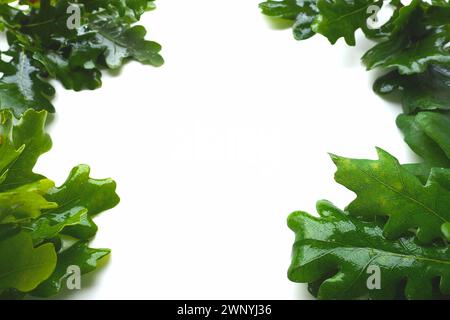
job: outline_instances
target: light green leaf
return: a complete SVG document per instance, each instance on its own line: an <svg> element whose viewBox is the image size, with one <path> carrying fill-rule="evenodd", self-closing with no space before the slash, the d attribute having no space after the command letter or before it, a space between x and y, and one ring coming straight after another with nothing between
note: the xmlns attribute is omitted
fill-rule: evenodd
<svg viewBox="0 0 450 320"><path fill-rule="evenodd" d="M0 290L3 289L13 288L23 292L27 292L35 289L38 284L45 280L51 275L55 268L56 262L56 254L52 244L47 244L34 248L31 237L26 233L23 232L10 238L0 241Z"/></svg>
<svg viewBox="0 0 450 320"><path fill-rule="evenodd" d="M389 219L384 227L385 236L391 239L397 239L413 228L417 229L416 235L418 240L423 243L429 243L438 238L446 236L440 231L442 226L450 221L450 192L432 180L425 185L416 177L400 165L397 159L381 149L377 149L380 160L359 160L344 158L333 155L332 158L338 169L335 175L336 181L356 193L357 197L348 207L349 213L355 216L365 217L382 216L388 216Z"/></svg>
<svg viewBox="0 0 450 320"><path fill-rule="evenodd" d="M43 210L56 208L58 206L56 203L47 201L44 196L54 185L52 181L48 180L43 180L14 189L7 192L0 193L0 224L16 222L20 222L21 221L39 217Z"/></svg>

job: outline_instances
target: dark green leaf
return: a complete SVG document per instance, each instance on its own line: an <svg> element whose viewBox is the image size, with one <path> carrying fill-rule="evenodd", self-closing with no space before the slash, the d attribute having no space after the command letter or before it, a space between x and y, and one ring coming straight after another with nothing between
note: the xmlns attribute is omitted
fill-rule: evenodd
<svg viewBox="0 0 450 320"><path fill-rule="evenodd" d="M416 120L424 132L434 141L439 145L448 158L450 158L450 115L447 113L425 112L421 112L416 116Z"/></svg>
<svg viewBox="0 0 450 320"><path fill-rule="evenodd" d="M405 10L405 14L400 16L394 29L390 35L388 40L378 44L364 55L363 60L369 70L380 67L386 68L396 68L400 74L406 75L425 72L430 65L443 64L450 62L450 52L447 45L450 41L450 29L449 18L444 24L438 24L436 19L436 13L445 10L434 7L435 11L431 11L424 9L421 1L414 1L410 6L402 9Z"/></svg>
<svg viewBox="0 0 450 320"><path fill-rule="evenodd" d="M416 116L400 115L397 119L397 125L405 136L405 140L414 152L423 158L429 167L443 167L450 168L450 158L449 160L450 149L447 142L450 135L448 127L445 127L445 122L449 121L449 115L429 112L423 112Z"/></svg>
<svg viewBox="0 0 450 320"><path fill-rule="evenodd" d="M90 216L93 216L108 209L112 208L118 204L119 198L115 192L116 187L116 183L110 179L97 180L89 177L90 169L87 165L80 165L73 169L65 183L60 187L52 189L47 193L46 198L50 201L62 204L57 209L62 212L68 208L81 207L86 208Z"/></svg>
<svg viewBox="0 0 450 320"><path fill-rule="evenodd" d="M2 55L2 57L6 55L13 59L8 63L4 62L0 62L0 70L4 75L0 80L0 109L12 109L17 117L23 114L27 109L44 110L54 112L54 109L49 100L55 93L54 88L40 77L40 70L28 52L19 47L14 47Z"/></svg>
<svg viewBox="0 0 450 320"><path fill-rule="evenodd" d="M7 61L0 61L0 72L4 74L0 81L0 109L12 109L18 118L28 109L54 111L51 99L55 93L53 88L47 81L56 77L68 89L76 90L95 89L101 86L101 70L105 68L120 68L126 60L133 59L145 64L159 66L163 64L163 60L159 53L161 49L159 44L145 39L146 31L144 27L134 25L144 12L154 7L153 1L143 0L118 0L78 1L74 3L67 0L52 1L48 0L33 1L31 11L21 8L17 9L6 3L0 4L0 24L6 31L10 49L2 54L3 59L8 56L12 58L11 62ZM77 5L80 15L79 21L75 20L68 7ZM78 26L69 24L69 22L77 22ZM21 1L25 4L32 4L28 1Z"/></svg>
<svg viewBox="0 0 450 320"><path fill-rule="evenodd" d="M66 283L65 282L70 275L68 272L68 267L73 266L78 266L82 274L86 274L96 269L100 260L109 255L110 250L104 249L93 249L88 247L86 242L77 242L69 248L58 254L57 264L54 272L47 280L39 285L31 294L40 297L48 297L59 293Z"/></svg>
<svg viewBox="0 0 450 320"><path fill-rule="evenodd" d="M315 292L320 299L355 299L365 297L369 297L373 299L393 299L397 297L397 293L402 287L402 283L406 279L406 288L400 293L408 299L424 299L437 298L450 294L450 252L448 247L419 247L410 235L395 241L384 238L383 230L378 224L363 222L355 218L351 217L328 202L322 201L317 204L320 219L303 212L293 213L288 220L289 227L297 234L293 250L292 261L288 274L291 281L314 283ZM370 277L376 267L380 272L380 287L369 289ZM438 296L433 295L433 283L437 278L439 291Z"/></svg>
<svg viewBox="0 0 450 320"><path fill-rule="evenodd" d="M431 110L450 110L450 69L447 67L434 65L430 65L428 69L422 73L411 75L401 75L396 71L391 72L380 78L375 82L374 89L377 93L382 95L392 93L396 91L400 91L402 96L402 101L404 112L410 114L418 111Z"/></svg>
<svg viewBox="0 0 450 320"><path fill-rule="evenodd" d="M312 29L312 25L318 15L317 0L286 0L280 1L270 0L260 4L263 13L268 16L291 20L293 21L293 29L294 37L298 40L303 40L312 37L315 33Z"/></svg>
<svg viewBox="0 0 450 320"><path fill-rule="evenodd" d="M132 58L143 63L156 66L162 66L163 60L159 53L161 49L160 45L154 42L145 40L146 31L144 27L140 26L129 27L127 23L121 23L115 12L102 11L92 15L89 19L87 24L89 28L95 32L95 37L91 40L90 44L92 48L101 49L104 53L105 60L108 67L113 69L119 67L123 64L123 60L127 58Z"/></svg>
<svg viewBox="0 0 450 320"><path fill-rule="evenodd" d="M9 165L3 181L0 185L0 192L16 188L22 185L28 184L45 178L41 175L33 173L33 168L40 156L50 150L52 144L49 135L46 133L44 128L47 117L47 112L36 112L29 109L23 116L16 126L12 127L12 118L10 113L6 112L2 112L0 118L4 119L3 126L10 127L10 132L8 137L4 136L2 140L8 141L16 150L21 150L19 155L14 154L16 160Z"/></svg>
<svg viewBox="0 0 450 320"><path fill-rule="evenodd" d="M50 202L45 199L45 195L54 185L52 181L46 179L31 184L25 185L9 191L0 193L0 224L19 222L35 218L38 218L43 210L56 208L58 205L54 202Z"/></svg>

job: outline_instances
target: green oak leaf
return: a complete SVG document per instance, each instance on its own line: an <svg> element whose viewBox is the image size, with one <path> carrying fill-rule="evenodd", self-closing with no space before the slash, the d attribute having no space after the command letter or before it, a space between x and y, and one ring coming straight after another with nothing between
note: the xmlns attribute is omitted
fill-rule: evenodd
<svg viewBox="0 0 450 320"><path fill-rule="evenodd" d="M8 238L21 232L21 230L18 225L14 224L0 224L0 241L4 240Z"/></svg>
<svg viewBox="0 0 450 320"><path fill-rule="evenodd" d="M34 52L44 49L48 49L52 48L62 40L67 41L77 37L77 29L67 28L67 23L71 15L68 9L72 2L68 0L61 0L55 1L45 0L41 0L39 5L32 8L29 12L25 11L21 11L15 18L14 23L18 26L18 30L13 29L13 35L25 36L30 40L27 49ZM16 41L21 39L13 38Z"/></svg>
<svg viewBox="0 0 450 320"><path fill-rule="evenodd" d="M62 54L52 51L44 53L35 53L33 57L43 65L50 76L59 80L66 89L70 89L76 91L80 91L86 89L92 90L101 87L101 72L97 69L87 69L77 66L71 66L69 60L65 58Z"/></svg>
<svg viewBox="0 0 450 320"><path fill-rule="evenodd" d="M450 117L449 113L424 112L420 112L416 117L416 120L420 126L428 136L440 146L448 158L450 158L450 143L449 139L450 135Z"/></svg>
<svg viewBox="0 0 450 320"><path fill-rule="evenodd" d="M432 24L430 25L437 26L444 25L449 23L450 7L450 2L447 0L438 1L432 0L432 4L431 6L427 5L427 23Z"/></svg>
<svg viewBox="0 0 450 320"><path fill-rule="evenodd" d="M422 157L427 165L430 167L439 167L450 168L450 146L448 142L448 137L450 137L449 127L450 123L450 116L446 114L430 112L422 112L417 115L400 115L397 119L397 125L404 135L407 143L415 153Z"/></svg>
<svg viewBox="0 0 450 320"><path fill-rule="evenodd" d="M315 21L313 25L313 30L327 37L332 44L336 43L339 38L343 37L348 45L355 45L355 30L366 27L368 18L374 13L369 10L371 6L382 7L382 1L366 0L318 0L317 6L320 13Z"/></svg>
<svg viewBox="0 0 450 320"><path fill-rule="evenodd" d="M371 39L380 40L386 40L394 35L405 31L405 27L406 29L410 20L420 18L422 11L418 10L418 8L421 4L421 0L413 0L409 6L403 6L399 0L397 4L392 1L390 2L391 7L395 7L391 19L379 28L370 28L369 25L361 27L367 37Z"/></svg>
<svg viewBox="0 0 450 320"><path fill-rule="evenodd" d="M70 236L77 239L84 240L89 240L93 238L97 234L98 228L93 219L89 214L85 214L80 216L80 220L75 224L67 224L61 233L61 234Z"/></svg>
<svg viewBox="0 0 450 320"><path fill-rule="evenodd" d="M432 168L430 174L429 178L430 180L439 184L449 190L450 190L450 169L448 168Z"/></svg>
<svg viewBox="0 0 450 320"><path fill-rule="evenodd" d="M0 80L0 109L11 109L18 118L28 109L55 111L51 102L56 90L47 82L52 79L58 79L66 89L78 91L87 89L92 90L101 86L102 69L117 69L129 60L136 60L144 64L160 66L164 63L160 54L161 46L155 42L144 39L147 32L143 26L136 25L144 12L154 8L153 1L143 0L115 0L77 1L61 0L57 1L43 0L40 1L21 1L25 5L31 5L31 8L15 7L7 2L0 3L0 24L6 33L9 46L8 50L1 53L0 70L3 76ZM81 16L77 24L72 26L67 23L73 20L69 8L76 5Z"/></svg>
<svg viewBox="0 0 450 320"><path fill-rule="evenodd" d="M120 199L115 192L116 186L115 182L110 179L95 180L89 177L90 170L88 166L82 165L75 167L64 184L59 187L54 187L54 183L40 175L33 173L33 168L40 156L51 148L51 141L44 128L47 116L46 112L36 112L29 109L16 125L12 125L13 119L10 112L1 112L4 125L0 128L5 132L1 137L4 142L0 147L0 153L5 147L5 153L13 155L5 168L3 181L0 185L0 223L36 218L38 219L27 223L24 228L32 234L33 240L37 243L61 233L80 239L86 240L94 237L98 229L93 221L92 217L117 205Z"/></svg>
<svg viewBox="0 0 450 320"><path fill-rule="evenodd" d="M397 69L401 75L408 75L425 72L430 65L436 65L450 63L450 52L447 45L450 41L450 26L448 16L448 9L439 7L425 7L422 2L417 0L412 2L410 6L400 9L404 10L404 14L399 17L394 29L389 36L389 39L376 45L365 54L362 59L369 70L381 67L386 69L393 68ZM447 19L441 21L440 16L443 11Z"/></svg>
<svg viewBox="0 0 450 320"><path fill-rule="evenodd" d="M80 224L86 217L88 209L80 207L75 207L64 210L53 210L52 212L48 212L42 215L38 218L22 226L25 231L29 232L35 244L43 242L44 240L51 239L60 234L64 228Z"/></svg>
<svg viewBox="0 0 450 320"><path fill-rule="evenodd" d="M52 181L46 179L31 184L22 186L20 187L6 192L0 193L0 224L18 222L34 218L38 218L43 210L52 209L58 206L55 202L50 202L46 200L45 195L54 185Z"/></svg>
<svg viewBox="0 0 450 320"><path fill-rule="evenodd" d="M121 201L115 191L116 187L116 183L111 179L105 179L99 180L90 178L89 174L90 170L88 166L81 165L74 168L66 181L62 186L53 189L48 192L46 196L47 200L60 204L57 209L54 209L42 216L51 220L58 216L57 220L62 221L66 224L62 233L84 240L92 238L97 233L97 227L91 218L96 215L114 207ZM86 211L87 214L82 214L76 213L79 219L76 223L70 223L75 219L71 216L76 208ZM62 215L68 218L64 219L58 218Z"/></svg>
<svg viewBox="0 0 450 320"><path fill-rule="evenodd" d="M33 110L27 110L17 124L13 126L13 121L11 113L3 111L0 116L4 121L3 127L10 127L10 131L7 136L1 138L9 143L12 147L20 151L20 155L14 155L15 161L10 164L2 182L0 185L0 192L6 191L27 184L35 182L46 178L41 175L33 173L33 168L40 156L50 150L52 144L49 135L46 133L44 128L47 117L46 111L37 112Z"/></svg>
<svg viewBox="0 0 450 320"><path fill-rule="evenodd" d="M5 208L0 214L0 223L4 218L19 217L23 218L28 217L36 218L40 216L39 220L29 223L27 228L34 231L33 239L42 240L54 236L55 231L64 233L80 239L90 239L97 233L97 227L92 220L92 216L118 205L119 198L115 192L116 186L115 182L110 179L97 180L89 177L90 170L88 166L82 165L75 167L64 184L59 187L54 187L52 182L37 174L33 173L33 168L40 156L51 148L51 141L44 129L47 113L28 110L16 125L12 125L13 118L9 112L1 112L4 123L2 129L6 134L1 136L4 144L0 145L0 152L4 149L13 155L3 170L3 177L0 184L0 208ZM14 214L5 209L10 207L19 208L14 210ZM19 207L17 203L24 203Z"/></svg>
<svg viewBox="0 0 450 320"><path fill-rule="evenodd" d="M302 11L302 2L295 0L269 0L259 4L259 6L262 11L262 13L268 16L286 19L295 21L297 17Z"/></svg>
<svg viewBox="0 0 450 320"><path fill-rule="evenodd" d="M438 6L450 8L450 2L447 0L432 0L432 4Z"/></svg>
<svg viewBox="0 0 450 320"><path fill-rule="evenodd" d="M398 240L388 240L383 234L383 229L379 224L371 222L364 222L345 213L326 201L320 201L317 206L320 217L314 217L304 212L295 212L289 216L288 225L297 234L293 248L292 262L288 272L289 279L294 282L311 283L310 289L321 299L356 299L366 297L373 299L392 299L402 297L409 299L422 299L441 298L450 295L450 252L448 246L440 247L436 246L422 247L416 244L413 236L408 235ZM372 283L370 277L374 270L379 271L380 281L380 287L369 289L368 283Z"/></svg>
<svg viewBox="0 0 450 320"><path fill-rule="evenodd" d="M358 160L339 157L332 154L332 158L338 169L335 175L336 181L357 194L357 198L348 206L348 210L351 215L362 217L385 216L389 217L384 229L385 236L391 239L397 239L413 228L417 228L416 237L422 243L429 243L438 238L446 237L441 231L442 226L450 221L450 213L448 209L450 205L450 192L439 184L430 179L425 185L405 168L401 166L397 159L381 149L377 149L379 160Z"/></svg>
<svg viewBox="0 0 450 320"><path fill-rule="evenodd" d="M135 26L131 27L126 23L121 22L116 12L108 11L104 10L94 14L88 20L87 25L91 30L95 31L95 36L90 43L91 48L101 48L106 62L109 68L114 69L120 67L123 63L123 59L132 58L142 63L157 66L161 66L164 62L160 54L161 46L155 42L145 40L146 31L144 27L140 26Z"/></svg>
<svg viewBox="0 0 450 320"><path fill-rule="evenodd" d="M450 147L448 143L448 138L450 135L448 124L450 120L448 113L432 112L422 112L415 116L401 115L397 118L397 125L403 133L406 141L413 151L424 159L424 162L419 164L410 164L402 166L416 176L425 184L433 178L433 172L442 172L450 168ZM434 180L439 182L440 185L450 190L450 181L441 178Z"/></svg>
<svg viewBox="0 0 450 320"><path fill-rule="evenodd" d="M49 276L35 280L29 275L22 272L21 264L27 263L27 255L30 263L40 258L37 254L35 259L33 251L50 248L55 256L55 249L66 248L68 243L78 240L83 240L83 245L95 235L98 229L92 218L96 215L117 205L120 200L115 191L116 185L112 179L94 179L90 177L90 168L84 164L74 168L65 182L60 187L55 187L52 181L32 171L39 157L50 149L51 141L44 129L47 115L45 111L38 112L31 109L26 111L20 120L16 122L10 111L0 111L0 118L0 205L0 298L19 298L28 293ZM82 271L87 272L95 268L97 260L110 252L104 248L100 250L85 248L80 244L80 250L75 250L77 246L59 253L57 260L59 265L72 258L83 264ZM18 259L18 264L8 264L9 274L17 274L22 277L20 285L13 284L8 275L2 284L2 259L14 260L14 255L2 247L2 243L7 243L19 234L22 240L15 246L11 245L19 256L22 252L25 257ZM34 264L28 268L34 271ZM42 272L36 266L36 273ZM48 261L53 263L52 272L56 262Z"/></svg>
<svg viewBox="0 0 450 320"><path fill-rule="evenodd" d="M318 15L319 11L317 7L317 0L284 0L280 1L271 0L264 2L259 5L263 13L268 16L285 19L293 21L293 33L296 40L305 40L316 34L312 29L312 25Z"/></svg>
<svg viewBox="0 0 450 320"><path fill-rule="evenodd" d="M106 249L95 249L89 248L86 242L80 241L58 254L58 261L55 270L51 276L37 287L31 294L38 297L48 297L59 293L65 284L65 282L71 274L67 271L70 266L78 266L82 274L86 274L96 269L101 260L110 254L110 250Z"/></svg>
<svg viewBox="0 0 450 320"><path fill-rule="evenodd" d="M36 66L36 62L29 53L22 48L15 46L8 51L2 54L2 57L6 55L12 58L11 62L0 61L0 71L4 74L0 81L0 109L12 109L17 117L21 115L28 109L43 110L54 112L54 109L49 100L55 93L54 88L43 79L40 74L40 69Z"/></svg>
<svg viewBox="0 0 450 320"><path fill-rule="evenodd" d="M98 180L90 178L90 168L85 165L81 165L74 168L66 181L62 186L50 190L46 197L48 200L64 204L59 206L59 210L60 210L70 207L80 206L89 209L89 215L93 216L99 213L115 206L119 201L119 197L115 194L116 184L112 179L108 179Z"/></svg>
<svg viewBox="0 0 450 320"><path fill-rule="evenodd" d="M402 167L408 171L410 173L418 178L422 183L422 184L426 184L428 181L430 177L430 173L432 169L429 164L423 163L409 163L407 164L403 164Z"/></svg>
<svg viewBox="0 0 450 320"><path fill-rule="evenodd" d="M49 278L55 269L57 257L54 248L52 244L44 244L35 248L33 245L31 237L24 231L14 236L0 241L0 290L12 288L24 292L28 292L36 288L42 282Z"/></svg>
<svg viewBox="0 0 450 320"><path fill-rule="evenodd" d="M127 22L136 22L140 20L141 15L147 11L152 10L155 8L154 0L99 0L95 1L87 0L79 0L78 3L82 4L88 12L92 12L97 11L103 9L108 9L116 11L121 17L126 19Z"/></svg>
<svg viewBox="0 0 450 320"><path fill-rule="evenodd" d="M155 0L125 0L126 8L130 9L134 15L135 20L139 20L140 16L147 11L153 10L157 7L154 3ZM124 11L127 12L127 10Z"/></svg>
<svg viewBox="0 0 450 320"><path fill-rule="evenodd" d="M391 20L387 24L390 28L389 32L391 37L395 36L401 33L408 32L415 29L411 27L410 22L420 20L423 16L424 9L422 0L412 0L410 4L404 7L401 3L393 5L397 8L396 9L393 15Z"/></svg>
<svg viewBox="0 0 450 320"><path fill-rule="evenodd" d="M393 71L381 77L374 83L374 91L381 95L389 94L397 91L401 93L403 108L406 113L411 114L419 111L432 110L450 110L450 68L446 66L430 65L426 71L422 73L410 75L401 75L397 71Z"/></svg>
<svg viewBox="0 0 450 320"><path fill-rule="evenodd" d="M429 3L421 0L414 0L406 6L398 0L389 2L394 14L380 29L371 29L368 23L376 7L381 8L382 2L370 0L318 0L314 2L316 9L303 26L298 39L305 39L317 33L326 36L332 44L342 37L350 46L355 44L355 32L361 28L366 37L378 41L362 58L368 70L379 68L387 72L374 83L374 90L381 95L397 92L401 97L405 114L398 117L397 123L410 147L422 158L424 162L401 165L393 156L378 148L379 160L356 160L331 155L337 166L336 181L356 193L356 198L348 207L348 213L338 210L328 203L320 202L318 208L321 218L315 218L305 213L294 213L289 219L289 225L297 234L289 276L292 281L308 283L309 290L321 299L355 299L367 297L374 299L409 299L450 298L450 254L448 244L450 237L450 166L449 119L447 111L450 105L450 3L446 0L433 0ZM264 15L295 21L304 9L297 0L268 1L260 5ZM381 290L369 290L366 284L368 266L374 266L381 270L383 282Z"/></svg>
<svg viewBox="0 0 450 320"><path fill-rule="evenodd" d="M14 163L21 154L23 152L24 146L17 148L14 144L12 140L13 123L12 118L13 117L11 113L0 113L0 184L3 183L6 178L6 175L10 166Z"/></svg>
<svg viewBox="0 0 450 320"><path fill-rule="evenodd" d="M450 41L450 26L438 29L434 32L428 34L421 39L423 40L410 44L411 40L404 35L398 37L379 44L367 52L363 58L363 60L369 70L379 67L388 68L397 68L400 74L412 74L425 72L430 64L445 63L450 63L450 53L447 48L447 45Z"/></svg>

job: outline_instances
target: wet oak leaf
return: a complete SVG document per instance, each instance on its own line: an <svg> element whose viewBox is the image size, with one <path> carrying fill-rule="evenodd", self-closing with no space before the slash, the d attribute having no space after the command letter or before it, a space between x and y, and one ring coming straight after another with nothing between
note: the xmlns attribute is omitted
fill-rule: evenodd
<svg viewBox="0 0 450 320"><path fill-rule="evenodd" d="M402 75L397 71L393 71L381 77L375 82L374 87L375 92L381 95L385 95L397 92L401 94L404 113L411 114L421 111L432 110L450 110L450 70L449 66L430 65L427 70L422 73L410 75Z"/></svg>
<svg viewBox="0 0 450 320"><path fill-rule="evenodd" d="M318 16L313 25L313 30L327 37L332 44L336 43L339 38L344 38L347 44L352 46L356 44L355 35L355 31L366 26L368 20L373 14L370 9L371 6L376 6L381 9L383 2L381 1L365 0L318 0L317 5L320 14Z"/></svg>
<svg viewBox="0 0 450 320"><path fill-rule="evenodd" d="M317 0L286 0L280 1L270 0L260 4L260 8L265 15L269 16L293 21L293 33L296 40L304 40L312 37L315 33L312 28L312 25L318 15L319 11L317 7Z"/></svg>
<svg viewBox="0 0 450 320"><path fill-rule="evenodd" d="M49 297L57 294L62 290L66 280L71 275L66 272L69 266L79 266L81 274L85 274L91 272L96 269L101 261L110 254L110 249L97 249L89 248L86 242L79 241L58 254L58 260L54 271L48 279L40 284L35 290L31 292L31 295L39 297Z"/></svg>
<svg viewBox="0 0 450 320"><path fill-rule="evenodd" d="M54 1L42 0L32 2L22 1L26 8L17 8L8 2L0 2L0 24L6 33L10 48L1 54L0 71L3 75L0 79L0 109L8 109L13 111L16 117L20 117L29 108L54 112L54 108L51 102L56 90L47 82L52 79L58 79L66 89L78 91L83 90L91 90L101 87L102 69L118 69L128 60L136 60L146 65L161 66L164 61L160 54L161 47L158 43L146 39L147 32L143 26L134 25L144 12L154 8L153 1L135 0L123 0L107 1L103 0L71 2L67 0ZM72 25L67 22L74 19L70 6L77 6L80 18ZM5 62L5 58L13 60Z"/></svg>
<svg viewBox="0 0 450 320"><path fill-rule="evenodd" d="M404 135L407 143L413 151L424 159L426 165L430 167L439 167L450 168L450 147L448 139L450 135L450 116L448 113L422 112L417 115L408 115L402 114L397 119L397 125Z"/></svg>
<svg viewBox="0 0 450 320"><path fill-rule="evenodd" d="M92 179L88 165L81 165L74 168L65 182L57 188L52 181L32 171L39 157L51 148L51 140L44 128L47 116L45 111L39 112L29 109L18 122L10 111L0 111L0 153L2 157L0 163L0 297L21 297L33 290L53 273L56 266L67 260L70 252L76 252L74 262L84 266L83 272L92 271L97 266L96 261L110 252L105 249L98 250L83 247L79 250L65 251L68 239L82 240L84 245L95 235L98 229L92 219L96 215L117 205L120 200L115 191L116 185L112 179ZM7 271L2 279L2 263ZM23 268L30 268L30 274L23 272ZM18 280L7 275L17 275ZM4 262L16 259L16 263ZM17 252L9 251L9 247ZM52 291L56 294L60 290Z"/></svg>
<svg viewBox="0 0 450 320"><path fill-rule="evenodd" d="M316 205L320 217L315 217L303 212L295 212L288 217L288 225L295 232L296 236L292 254L292 260L288 273L289 279L294 282L309 283L312 293L321 299L357 299L361 298L380 299L393 299L397 298L418 299L442 298L450 295L450 251L448 246L439 246L421 247L414 240L414 236L408 235L396 240L387 239L384 235L383 229L379 224L372 222L364 222L340 210L327 201L321 201ZM370 290L368 286L369 278L375 266L380 273L381 286L375 290Z"/></svg>
<svg viewBox="0 0 450 320"><path fill-rule="evenodd" d="M427 244L438 238L443 238L447 237L442 232L442 226L450 222L450 192L435 181L429 180L425 185L405 168L401 166L397 159L385 151L377 148L379 160L363 160L344 158L332 154L332 158L337 167L335 178L337 182L356 193L357 197L347 208L351 215L362 217L385 216L389 218L384 228L384 234L390 239L397 239L413 228L417 229L416 236L421 243Z"/></svg>
<svg viewBox="0 0 450 320"><path fill-rule="evenodd" d="M0 242L0 291L11 288L16 289L22 292L28 292L34 289L41 283L47 279L53 272L55 268L57 259L55 250L52 244L46 244L36 247L34 247L30 236L27 233L23 232L1 241Z"/></svg>

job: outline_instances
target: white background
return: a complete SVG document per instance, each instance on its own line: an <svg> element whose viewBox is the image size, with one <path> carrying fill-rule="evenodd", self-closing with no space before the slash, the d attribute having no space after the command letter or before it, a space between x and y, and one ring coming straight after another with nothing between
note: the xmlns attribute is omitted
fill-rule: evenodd
<svg viewBox="0 0 450 320"><path fill-rule="evenodd" d="M294 234L286 226L287 215L296 210L314 211L316 200L327 198L343 208L355 195L333 182L334 167L326 152L331 152L350 157L375 158L375 145L393 153L402 161L411 160L411 155L395 125L395 116L401 111L398 105L379 97L370 90L377 73L367 73L359 60L370 44L359 35L357 48L347 47L342 40L332 47L324 37L319 36L304 42L294 41L290 30L275 26L259 12L257 0L166 0L157 2L158 10L145 14L142 23L149 31L149 37L161 43L166 64L159 69L130 62L118 76L104 75L102 89L78 93L65 91L57 84L56 116L50 127L54 145L52 151L41 158L37 169L62 184L73 165L81 163L90 164L94 178L114 177L118 184L118 192L122 199L120 205L97 218L100 229L93 246L113 248L113 252L109 265L85 279L83 291L63 297L82 299L132 298L143 299L289 299L310 298L304 285L289 282L286 276Z"/></svg>

